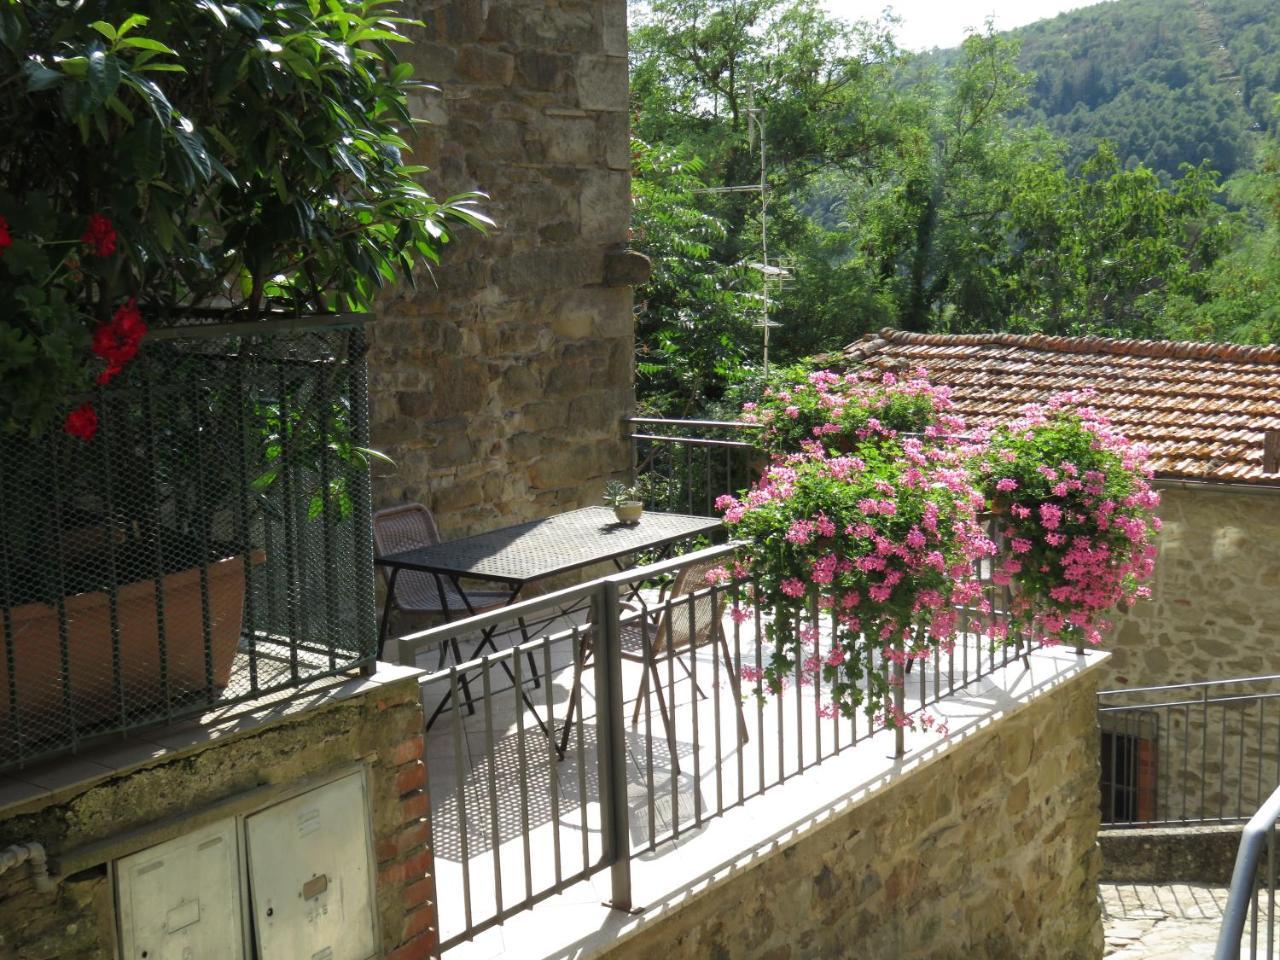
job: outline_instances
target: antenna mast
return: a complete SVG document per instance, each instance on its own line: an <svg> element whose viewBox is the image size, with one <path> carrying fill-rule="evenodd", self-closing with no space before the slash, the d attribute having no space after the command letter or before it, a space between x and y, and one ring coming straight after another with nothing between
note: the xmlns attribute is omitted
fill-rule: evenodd
<svg viewBox="0 0 1280 960"><path fill-rule="evenodd" d="M764 109L754 106L754 97L748 100L747 111L749 149L754 149L758 137L760 153L760 174L758 183L708 188L696 191L702 193L759 192L761 197L761 262L749 265L760 271L762 278L761 304L762 310L760 321L752 325L763 331L763 372L767 379L770 369L769 351L771 330L781 325L770 319L770 282L775 279L780 282L788 278L787 271L780 267L772 266L769 261L768 242L768 194L766 140Z"/></svg>

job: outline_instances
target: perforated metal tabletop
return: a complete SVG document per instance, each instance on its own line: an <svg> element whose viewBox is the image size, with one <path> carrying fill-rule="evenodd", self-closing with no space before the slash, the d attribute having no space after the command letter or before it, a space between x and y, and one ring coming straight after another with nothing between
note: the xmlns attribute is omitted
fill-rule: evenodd
<svg viewBox="0 0 1280 960"><path fill-rule="evenodd" d="M519 585L669 544L722 529L719 519L648 511L633 526L616 522L612 510L602 507L587 507L540 520L518 524L485 533L381 557L376 562L393 569L414 570Z"/></svg>

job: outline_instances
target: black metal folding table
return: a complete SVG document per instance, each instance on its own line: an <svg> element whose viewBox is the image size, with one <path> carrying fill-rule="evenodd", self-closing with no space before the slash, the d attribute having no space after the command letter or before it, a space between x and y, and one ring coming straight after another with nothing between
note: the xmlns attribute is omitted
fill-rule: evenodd
<svg viewBox="0 0 1280 960"><path fill-rule="evenodd" d="M506 604L515 603L525 586L602 562L613 562L618 569L625 569L622 559L643 551L656 550L663 554L678 542L723 529L717 518L646 511L637 524L618 523L610 509L590 506L543 519L517 524L485 533L379 557L374 563L389 569L387 593L379 635L380 643L385 639L398 574L405 569L434 575L447 620L452 618L444 582L447 578L466 606L465 615L476 614L460 581L467 579L503 584L510 589ZM495 628L488 629L472 653L472 659L487 647L496 650L493 638ZM462 678L464 699L472 710L472 698L464 674ZM514 685L515 679L504 659L502 665ZM519 693L529 708L533 707L522 689ZM444 705L443 701L431 718L433 722Z"/></svg>

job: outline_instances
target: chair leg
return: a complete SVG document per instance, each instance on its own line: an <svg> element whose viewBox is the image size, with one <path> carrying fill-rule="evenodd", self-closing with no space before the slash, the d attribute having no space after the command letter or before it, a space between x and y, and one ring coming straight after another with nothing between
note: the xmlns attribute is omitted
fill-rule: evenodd
<svg viewBox="0 0 1280 960"><path fill-rule="evenodd" d="M469 683L466 672L459 670L459 677L462 688L464 702L469 715L474 715L476 711L474 700L470 690ZM464 663L457 637L450 637L450 643L454 653L455 663L460 666Z"/></svg>
<svg viewBox="0 0 1280 960"><path fill-rule="evenodd" d="M650 658L649 667L653 672L654 690L658 699L660 712L666 732L669 751L673 773L679 775L680 769L676 744L674 726L674 701L672 705L672 714L668 713L666 699L662 690L661 678L658 669L656 659Z"/></svg>
<svg viewBox="0 0 1280 960"><path fill-rule="evenodd" d="M565 754L572 727L575 706L578 710L580 723L582 710L581 703L581 679L589 653L585 637L574 662L574 673L570 696L566 710L563 730L561 738L557 748L557 753L560 760L564 759ZM554 738L554 729L551 734Z"/></svg>
<svg viewBox="0 0 1280 960"><path fill-rule="evenodd" d="M730 685L735 701L738 718L738 731L742 743L749 742L749 733L745 719L739 678L734 668L731 655L723 632L719 632L719 643Z"/></svg>
<svg viewBox="0 0 1280 960"><path fill-rule="evenodd" d="M642 704L646 701L649 690L649 671L646 669L642 671L642 678L641 685L638 692L631 722L633 727L637 725L639 718Z"/></svg>
<svg viewBox="0 0 1280 960"><path fill-rule="evenodd" d="M692 672L687 664L677 655L673 653L672 655L685 674L693 683L695 694L699 699L706 699L706 695L694 678ZM696 654L690 651L690 657Z"/></svg>
<svg viewBox="0 0 1280 960"><path fill-rule="evenodd" d="M540 687L541 681L533 651L528 651L526 655L531 672L532 684L535 690ZM519 617L518 622L522 637L526 642L530 639L524 617Z"/></svg>

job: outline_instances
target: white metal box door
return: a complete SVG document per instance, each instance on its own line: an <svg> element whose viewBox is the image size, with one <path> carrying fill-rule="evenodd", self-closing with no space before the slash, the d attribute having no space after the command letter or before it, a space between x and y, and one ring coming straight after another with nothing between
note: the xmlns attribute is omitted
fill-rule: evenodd
<svg viewBox="0 0 1280 960"><path fill-rule="evenodd" d="M118 860L115 867L123 960L244 960L244 939L236 820L228 819Z"/></svg>
<svg viewBox="0 0 1280 960"><path fill-rule="evenodd" d="M364 960L377 954L372 896L371 854L364 775L357 773L315 789L248 817L246 827L250 890L259 960Z"/></svg>

